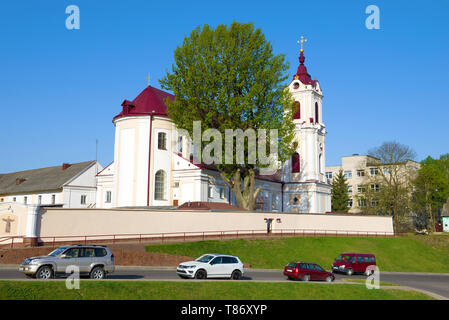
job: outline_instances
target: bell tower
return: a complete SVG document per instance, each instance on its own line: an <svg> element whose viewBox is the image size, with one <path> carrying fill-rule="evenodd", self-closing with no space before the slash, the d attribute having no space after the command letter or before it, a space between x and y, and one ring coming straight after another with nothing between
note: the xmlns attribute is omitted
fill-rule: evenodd
<svg viewBox="0 0 449 320"><path fill-rule="evenodd" d="M319 81L311 78L304 63L305 59L303 45L307 40L301 36L301 40L297 42L301 44L299 60L299 65L288 88L292 95L295 101L296 111L293 115L293 121L295 124L295 141L297 145L296 152L290 160L288 165L284 167L284 179L290 184L289 191L295 201L289 201L293 208L296 200L299 212L319 213L323 213L330 210L330 186L327 184L325 176L325 137L327 133L323 120L322 111L322 92ZM296 184L297 188L292 187ZM301 193L296 195L293 193ZM306 193L303 192L307 189Z"/></svg>

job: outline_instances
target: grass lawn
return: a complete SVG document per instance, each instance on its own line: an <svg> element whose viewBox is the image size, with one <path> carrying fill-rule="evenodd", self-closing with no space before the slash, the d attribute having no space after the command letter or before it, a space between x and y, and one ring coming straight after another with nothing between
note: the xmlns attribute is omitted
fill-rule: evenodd
<svg viewBox="0 0 449 320"><path fill-rule="evenodd" d="M262 300L373 300L425 300L433 298L421 293L413 291L373 289L369 291L364 285L352 284L337 284L303 283L294 282L290 283L261 283L206 281L202 282L193 281L185 282L120 281L81 281L79 290L67 290L64 281L0 281L0 300L80 300L102 299L113 300L140 300L144 299L151 300Z"/></svg>
<svg viewBox="0 0 449 320"><path fill-rule="evenodd" d="M280 269L288 262L294 260L300 260L319 264L328 270L336 257L343 252L372 253L376 255L379 271L402 272L416 272L449 273L449 236L445 235L419 236L411 235L407 237L386 238L364 237L301 237L248 240L208 241L192 242L146 246L146 251L197 257L205 253L219 253L236 255L245 263L249 263L254 268Z"/></svg>

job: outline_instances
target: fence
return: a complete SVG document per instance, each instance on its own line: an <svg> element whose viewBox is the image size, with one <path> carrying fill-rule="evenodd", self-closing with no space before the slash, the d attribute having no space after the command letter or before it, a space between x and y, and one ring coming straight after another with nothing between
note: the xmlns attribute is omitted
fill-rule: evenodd
<svg viewBox="0 0 449 320"><path fill-rule="evenodd" d="M402 233L364 231L321 230L305 229L281 229L271 230L268 234L266 229L262 230L239 230L217 231L185 232L159 233L137 234L121 234L99 235L61 236L54 236L40 237L31 242L28 246L50 246L54 247L57 245L78 243L76 244L83 244L99 242L105 243L134 242L142 243L143 242L154 242L158 243L196 241L205 240L222 240L250 238L287 237L304 236L335 236L358 237L386 237L405 236L408 234ZM0 247L5 247L24 246L24 236L13 236L11 237L4 237L0 238Z"/></svg>

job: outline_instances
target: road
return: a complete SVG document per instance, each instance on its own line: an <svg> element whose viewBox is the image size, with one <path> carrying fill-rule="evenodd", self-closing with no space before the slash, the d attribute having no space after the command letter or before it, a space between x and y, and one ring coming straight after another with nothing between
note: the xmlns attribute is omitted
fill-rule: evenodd
<svg viewBox="0 0 449 320"><path fill-rule="evenodd" d="M408 273L402 273L380 272L380 281L388 282L429 292L449 299L449 274ZM139 267L118 266L113 274L109 275L108 279L115 280L151 280L174 281L190 281L188 280L182 280L175 274L175 268ZM247 269L244 276L241 281L266 281L268 282L287 281L281 270L269 270ZM17 266L7 265L0 266L0 280L23 280L27 279L22 273L17 270ZM362 275L354 275L350 277L345 275L336 274L336 281L339 282L344 278L357 279L367 279ZM27 281L35 281L32 278Z"/></svg>

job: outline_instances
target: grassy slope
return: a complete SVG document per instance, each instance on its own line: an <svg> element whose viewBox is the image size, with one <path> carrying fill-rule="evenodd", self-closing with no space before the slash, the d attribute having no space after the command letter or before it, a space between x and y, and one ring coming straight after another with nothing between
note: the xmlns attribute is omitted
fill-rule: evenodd
<svg viewBox="0 0 449 320"><path fill-rule="evenodd" d="M79 290L67 290L63 281L0 281L0 299L36 300L96 299L121 300L127 299L174 300L193 300L197 299L206 300L295 300L299 299L316 300L341 300L345 299L356 300L395 300L432 299L428 296L414 291L390 290L367 290L364 285L338 284L296 283L260 283L238 282L185 282L109 281L81 281Z"/></svg>
<svg viewBox="0 0 449 320"><path fill-rule="evenodd" d="M375 254L380 271L449 273L449 236L444 235L436 236L415 236L391 238L336 237L302 237L260 240L207 241L160 245L150 245L145 248L149 251L196 257L202 254L214 252L237 255L243 262L248 263L254 268L281 268L290 260L300 260L318 263L328 270L331 266L333 259L343 252L352 252L371 253Z"/></svg>

